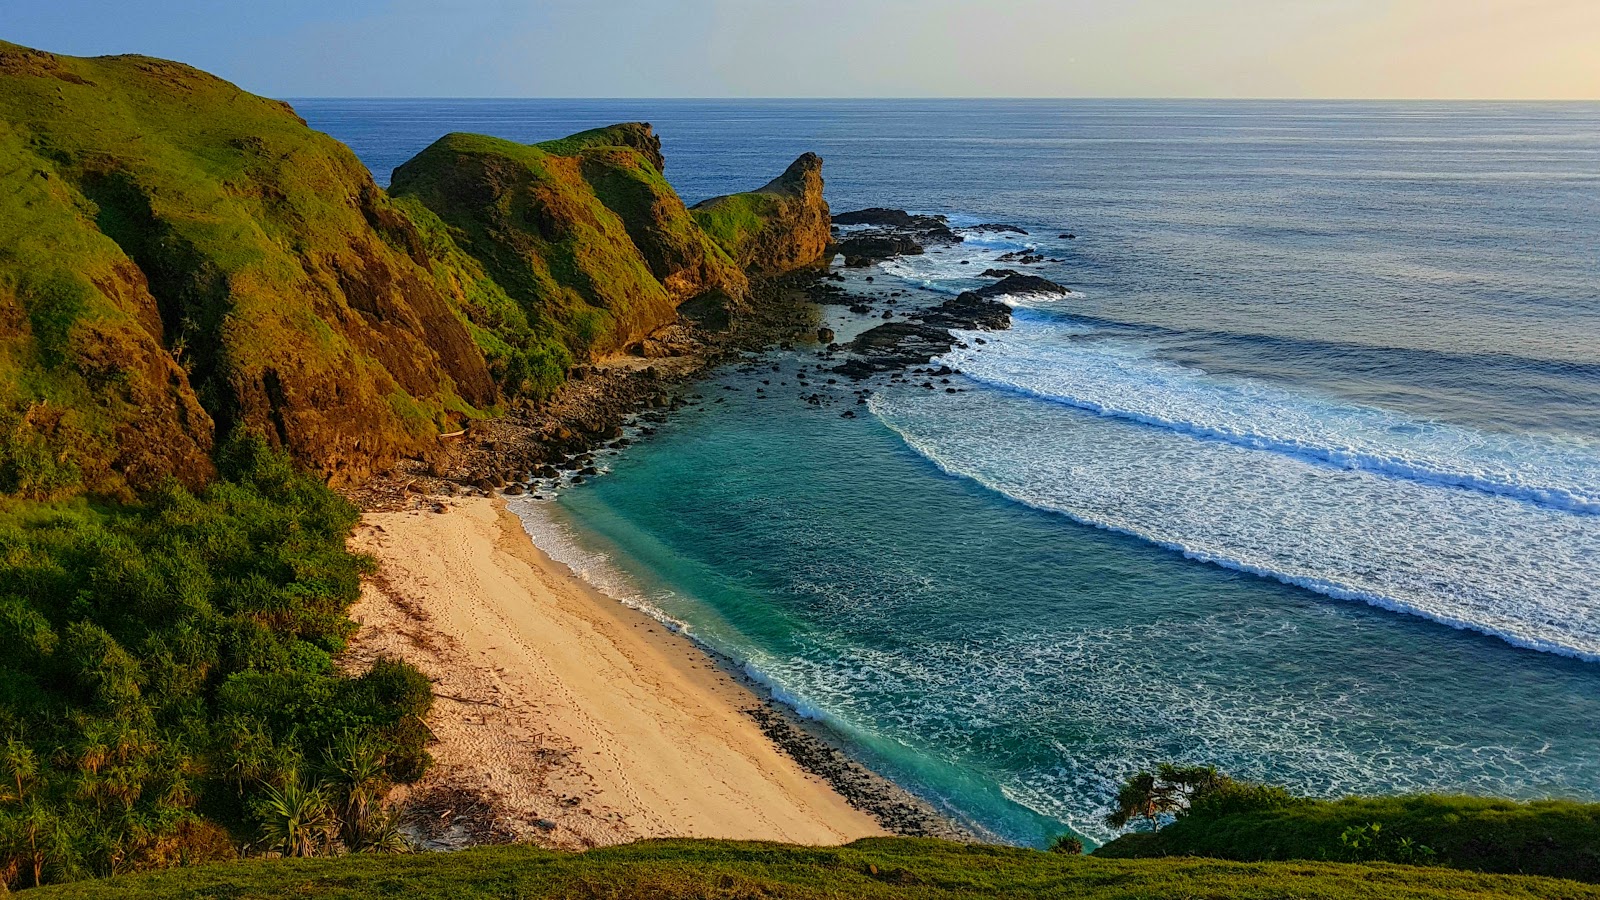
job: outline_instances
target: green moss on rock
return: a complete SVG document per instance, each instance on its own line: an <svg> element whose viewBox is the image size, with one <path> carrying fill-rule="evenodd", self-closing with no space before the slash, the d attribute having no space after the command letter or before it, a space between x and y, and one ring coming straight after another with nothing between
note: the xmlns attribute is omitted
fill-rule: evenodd
<svg viewBox="0 0 1600 900"><path fill-rule="evenodd" d="M797 159L782 175L757 191L721 196L704 201L691 208L695 220L738 264L754 275L776 275L822 263L831 241L829 208L823 198L822 159L808 152Z"/></svg>
<svg viewBox="0 0 1600 900"><path fill-rule="evenodd" d="M720 248L703 235L660 172L659 143L648 125L637 123L596 130L535 146L478 135L448 134L395 171L391 190L398 199L414 201L448 226L449 234L518 305L532 330L553 333L573 358L614 352L673 319L681 302L710 293L742 298L747 286L742 272Z"/></svg>
<svg viewBox="0 0 1600 900"><path fill-rule="evenodd" d="M0 434L35 422L33 448L0 437L0 490L42 496L83 488L110 493L149 486L169 473L198 484L212 473L208 455L217 433L241 425L257 429L328 478L358 478L402 455L426 454L437 440L389 399L398 391L442 421L454 410L491 406L497 396L482 356L449 297L440 290L418 235L346 146L308 128L286 104L255 96L188 66L133 55L84 59L54 55L0 44L0 325ZM53 474L31 474L41 446L60 461Z"/></svg>

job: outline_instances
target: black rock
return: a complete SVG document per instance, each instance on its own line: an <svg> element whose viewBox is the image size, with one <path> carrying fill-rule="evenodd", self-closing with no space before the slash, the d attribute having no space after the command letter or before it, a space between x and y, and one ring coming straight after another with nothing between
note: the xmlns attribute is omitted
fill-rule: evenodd
<svg viewBox="0 0 1600 900"><path fill-rule="evenodd" d="M1022 235L1026 236L1030 233L1018 226L1000 223L985 223L968 227L966 230L973 231L980 231L996 233L1009 233Z"/></svg>
<svg viewBox="0 0 1600 900"><path fill-rule="evenodd" d="M1035 275L1011 274L994 284L969 292L986 299L1009 295L1069 295L1071 290L1057 283Z"/></svg>
<svg viewBox="0 0 1600 900"><path fill-rule="evenodd" d="M852 260L859 264L862 260L872 261L888 259L904 255L918 255L924 252L923 246L913 237L907 234L887 232L869 232L849 237L838 243L838 251L846 256L846 266L852 265Z"/></svg>

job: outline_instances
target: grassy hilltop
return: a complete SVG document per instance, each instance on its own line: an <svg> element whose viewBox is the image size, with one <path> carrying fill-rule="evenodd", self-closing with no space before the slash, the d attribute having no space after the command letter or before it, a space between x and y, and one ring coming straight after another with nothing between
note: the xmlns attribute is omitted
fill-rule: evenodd
<svg viewBox="0 0 1600 900"><path fill-rule="evenodd" d="M518 397L540 398L561 382L570 363L612 352L674 318L679 304L702 297L736 306L748 288L740 254L764 275L817 261L827 232L819 178L805 232L787 231L795 216L766 229L766 260L708 238L661 175L660 143L646 124L623 124L532 147L473 135L447 135L397 172L394 198L379 188L348 147L307 127L291 109L182 64L135 56L73 59L0 42L0 493L43 499L85 492L127 499L172 474L199 488L214 474L209 453L238 426L260 431L302 465L335 482L354 482L404 456L433 452L438 435Z"/></svg>
<svg viewBox="0 0 1600 900"><path fill-rule="evenodd" d="M752 279L817 263L829 244L819 159L807 153L768 186L686 208L665 180L659 142L647 124L622 124L532 146L473 135L446 135L397 171L393 193L382 191L345 146L308 128L290 108L180 64L137 56L72 59L0 42L0 893L25 886L42 897L919 897L1600 898L1596 885L1474 869L1600 879L1596 808L1428 798L1311 802L1258 791L1269 803L1188 808L1161 832L1126 836L1093 857L909 839L877 839L826 849L718 841L658 841L569 855L516 846L406 857L359 852L395 849L396 823L382 805L386 790L422 774L431 689L419 671L391 659L352 673L334 663L354 627L346 612L370 563L345 547L359 512L328 489L436 448L440 432L557 388L571 363L619 350L688 309L738 311ZM348 851L336 859L235 861L246 852Z"/></svg>

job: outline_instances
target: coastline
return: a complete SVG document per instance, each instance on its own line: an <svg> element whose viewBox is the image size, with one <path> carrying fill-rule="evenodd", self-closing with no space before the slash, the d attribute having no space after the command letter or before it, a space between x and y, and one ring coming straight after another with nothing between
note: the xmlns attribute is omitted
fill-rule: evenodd
<svg viewBox="0 0 1600 900"><path fill-rule="evenodd" d="M573 851L655 837L723 837L824 845L891 833L965 837L920 800L829 747L735 670L680 633L602 593L539 550L501 498L467 497L366 513L351 546L380 562L351 615L361 626L348 656L356 665L379 655L399 656L417 665L434 681L436 701L429 723L436 766L420 783L399 789L395 799L410 811L415 839L433 850L521 840Z"/></svg>

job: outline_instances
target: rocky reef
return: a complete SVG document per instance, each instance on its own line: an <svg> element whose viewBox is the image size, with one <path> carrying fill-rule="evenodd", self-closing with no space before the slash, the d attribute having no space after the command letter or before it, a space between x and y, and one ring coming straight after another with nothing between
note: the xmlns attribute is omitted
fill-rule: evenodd
<svg viewBox="0 0 1600 900"><path fill-rule="evenodd" d="M189 66L140 56L73 58L0 43L0 493L41 499L84 492L123 498L172 476L196 485L212 477L211 449L234 428L253 428L336 485L358 482L404 458L426 458L440 451L440 435L555 390L574 365L620 351L695 310L725 321L751 295L748 275L777 275L822 259L830 230L818 158L808 154L763 190L707 202L691 214L664 179L660 142L646 123L621 124L530 147L476 135L447 135L398 170L393 195L381 189L348 147L308 127L287 104L255 96Z"/></svg>
<svg viewBox="0 0 1600 900"><path fill-rule="evenodd" d="M1011 309L999 298L1032 295L1064 296L1071 293L1070 289L1038 276L1013 274L985 287L965 292L938 305L915 314L912 319L879 325L860 334L846 347L852 356L832 370L857 381L882 372L897 371L927 362L950 351L959 342L953 331L987 331L1008 329L1011 323ZM948 369L935 374L949 375Z"/></svg>

